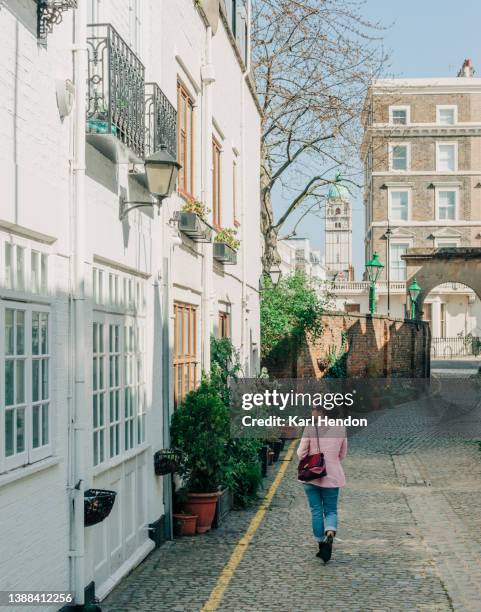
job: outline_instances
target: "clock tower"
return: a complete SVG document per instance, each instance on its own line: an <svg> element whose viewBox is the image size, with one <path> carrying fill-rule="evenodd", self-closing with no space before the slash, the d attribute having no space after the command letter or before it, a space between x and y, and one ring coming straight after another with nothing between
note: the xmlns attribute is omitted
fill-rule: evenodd
<svg viewBox="0 0 481 612"><path fill-rule="evenodd" d="M342 183L341 173L337 173L335 181L329 188L325 219L325 263L329 279L336 279L353 280L352 255L352 214L350 202L350 194L347 188Z"/></svg>

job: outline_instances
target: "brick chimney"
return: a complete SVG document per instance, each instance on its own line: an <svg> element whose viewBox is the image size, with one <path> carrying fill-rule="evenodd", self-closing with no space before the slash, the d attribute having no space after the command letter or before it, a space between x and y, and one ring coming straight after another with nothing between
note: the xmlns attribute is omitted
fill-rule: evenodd
<svg viewBox="0 0 481 612"><path fill-rule="evenodd" d="M472 63L472 60L468 58L464 60L463 64L457 75L459 77L463 77L470 78L474 76L475 72L475 70Z"/></svg>

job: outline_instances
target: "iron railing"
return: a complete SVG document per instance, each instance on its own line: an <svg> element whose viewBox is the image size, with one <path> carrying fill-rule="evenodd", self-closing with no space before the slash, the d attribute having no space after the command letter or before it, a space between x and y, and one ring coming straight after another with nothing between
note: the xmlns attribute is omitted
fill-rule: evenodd
<svg viewBox="0 0 481 612"><path fill-rule="evenodd" d="M160 88L157 83L146 83L145 88L145 103L146 137L145 148L146 156L151 155L164 146L173 158L177 159L177 112Z"/></svg>
<svg viewBox="0 0 481 612"><path fill-rule="evenodd" d="M465 336L449 337L444 338L440 337L431 337L431 354L433 358L441 358L448 359L456 357L478 356L481 352L481 338L470 335Z"/></svg>
<svg viewBox="0 0 481 612"><path fill-rule="evenodd" d="M37 0L37 36L41 44L45 45L46 41L47 35L53 31L53 27L61 23L63 19L63 12L77 7L77 0Z"/></svg>
<svg viewBox="0 0 481 612"><path fill-rule="evenodd" d="M144 77L145 69L140 59L110 24L89 24L88 29L89 34L87 39L88 55L87 133L114 135L137 155L143 159L145 152L145 82Z"/></svg>

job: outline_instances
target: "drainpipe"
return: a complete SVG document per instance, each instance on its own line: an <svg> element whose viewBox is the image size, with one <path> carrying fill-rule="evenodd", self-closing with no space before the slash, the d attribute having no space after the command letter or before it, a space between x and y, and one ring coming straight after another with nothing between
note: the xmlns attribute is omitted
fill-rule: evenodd
<svg viewBox="0 0 481 612"><path fill-rule="evenodd" d="M212 63L212 29L209 25L206 29L205 52L205 63L202 69L202 104L203 108L202 145L203 157L202 180L202 200L212 211L212 182L211 178L212 162L211 146L212 134L212 84L215 80L214 67ZM210 372L210 351L211 317L213 290L213 248L211 244L203 244L202 279L202 340L201 344L202 356L202 367L205 372Z"/></svg>
<svg viewBox="0 0 481 612"><path fill-rule="evenodd" d="M247 38L246 42L247 48L247 59L246 66L241 78L241 123L240 127L241 135L241 192L240 196L241 208L241 224L242 232L241 255L241 338L240 357L243 368L247 365L248 322L247 301L247 252L246 229L245 225L246 221L245 201L246 195L246 155L245 132L246 121L245 120L245 89L247 86L246 81L250 71L250 57L251 47L250 40L251 18L251 2L249 0L247 6ZM252 373L245 372L245 376Z"/></svg>
<svg viewBox="0 0 481 612"><path fill-rule="evenodd" d="M85 467L84 450L86 446L86 417L87 413L85 365L86 348L85 299L85 154L86 79L87 71L87 49L86 45L87 31L86 1L80 0L74 14L74 40L73 51L74 80L76 91L73 132L74 142L74 152L72 164L73 194L72 201L73 241L71 262L73 277L71 305L73 312L73 403L69 423L69 434L72 445L69 455L71 464L69 468L70 518L70 579L77 606L84 603L85 571L84 510Z"/></svg>

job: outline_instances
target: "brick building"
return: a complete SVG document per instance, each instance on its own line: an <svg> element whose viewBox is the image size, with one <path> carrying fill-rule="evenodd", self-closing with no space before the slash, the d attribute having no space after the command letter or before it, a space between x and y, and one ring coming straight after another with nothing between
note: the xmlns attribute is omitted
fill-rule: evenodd
<svg viewBox="0 0 481 612"><path fill-rule="evenodd" d="M365 192L364 197L366 224L365 255L367 262L377 251L385 265L381 280L399 283L405 280L405 263L401 256L410 247L450 247L481 246L481 78L475 78L470 60L466 60L456 78L416 78L376 80L370 89L364 109L364 136L362 154L365 170ZM480 305L473 292L463 287L453 288L451 284L448 291L440 287L425 302L424 317L431 322L434 337L453 336L459 333L477 332ZM397 317L401 315L402 307L394 296L391 307ZM447 282L456 283L457 278L446 278Z"/></svg>

